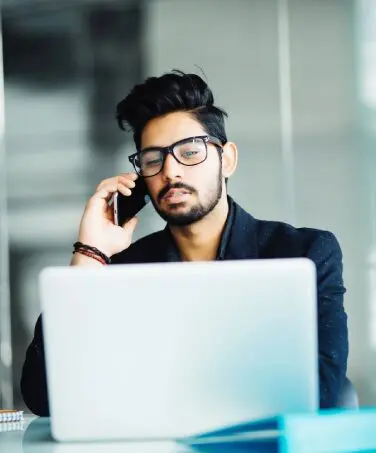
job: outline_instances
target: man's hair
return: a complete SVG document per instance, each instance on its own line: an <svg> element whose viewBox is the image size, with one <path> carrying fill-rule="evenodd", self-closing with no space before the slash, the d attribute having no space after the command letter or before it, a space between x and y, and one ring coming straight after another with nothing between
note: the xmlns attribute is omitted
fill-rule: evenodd
<svg viewBox="0 0 376 453"><path fill-rule="evenodd" d="M225 130L224 117L228 114L222 109L214 106L214 98L212 92L204 80L196 74L187 74L179 70L174 70L159 77L149 77L144 83L136 85L127 96L117 106L116 117L120 128L124 130L132 130L134 141L138 151L141 146L141 134L148 121L166 114L181 111L190 113L203 127L207 134L218 138L224 145L227 141Z"/></svg>

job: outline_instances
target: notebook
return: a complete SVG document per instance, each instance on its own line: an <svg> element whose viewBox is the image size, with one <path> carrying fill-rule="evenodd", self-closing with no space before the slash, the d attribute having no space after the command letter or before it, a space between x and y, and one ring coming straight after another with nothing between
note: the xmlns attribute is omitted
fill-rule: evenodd
<svg viewBox="0 0 376 453"><path fill-rule="evenodd" d="M0 410L0 422L4 423L5 422L15 422L23 420L23 416L24 412L23 411L13 410Z"/></svg>

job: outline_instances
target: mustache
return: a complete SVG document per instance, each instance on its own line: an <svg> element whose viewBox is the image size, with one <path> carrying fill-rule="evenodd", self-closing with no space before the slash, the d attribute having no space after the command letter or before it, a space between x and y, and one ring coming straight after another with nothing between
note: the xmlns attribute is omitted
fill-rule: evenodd
<svg viewBox="0 0 376 453"><path fill-rule="evenodd" d="M195 192L195 189L189 186L182 183L177 183L173 184L169 184L167 185L159 192L158 197L158 201L159 201L172 189L183 189L193 193Z"/></svg>

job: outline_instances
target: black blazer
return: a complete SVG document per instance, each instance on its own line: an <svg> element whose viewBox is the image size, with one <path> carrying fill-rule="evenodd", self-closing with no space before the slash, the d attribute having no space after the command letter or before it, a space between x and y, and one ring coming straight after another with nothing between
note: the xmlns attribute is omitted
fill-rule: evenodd
<svg viewBox="0 0 376 453"><path fill-rule="evenodd" d="M222 236L217 258L226 260L307 257L315 263L317 271L318 305L319 372L320 392L320 408L334 407L345 380L348 354L347 316L343 306L343 296L345 292L342 276L342 255L340 247L334 235L327 231L305 228L296 228L281 222L257 220L247 213L229 197L230 210ZM32 412L38 415L49 415L44 357L42 321L40 316L35 327L34 337L27 351L21 379L21 390L26 404ZM179 253L167 226L166 229L152 234L134 243L126 250L112 257L112 264L180 261Z"/></svg>

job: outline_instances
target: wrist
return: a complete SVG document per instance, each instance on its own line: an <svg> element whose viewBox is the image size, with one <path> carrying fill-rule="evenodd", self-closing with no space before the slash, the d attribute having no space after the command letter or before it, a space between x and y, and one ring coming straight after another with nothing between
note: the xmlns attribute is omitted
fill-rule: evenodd
<svg viewBox="0 0 376 453"><path fill-rule="evenodd" d="M73 244L74 248L74 252L72 253L80 253L95 259L105 265L111 263L111 261L110 257L97 248L87 244L77 241L77 242Z"/></svg>
<svg viewBox="0 0 376 453"><path fill-rule="evenodd" d="M74 253L70 265L73 266L86 266L99 267L103 267L103 264L96 260L88 256L84 255L80 253Z"/></svg>
<svg viewBox="0 0 376 453"><path fill-rule="evenodd" d="M76 244L79 243L83 244L92 248L95 248L101 252L105 255L110 258L112 254L107 248L106 246L101 244L97 241L83 238L78 237Z"/></svg>

